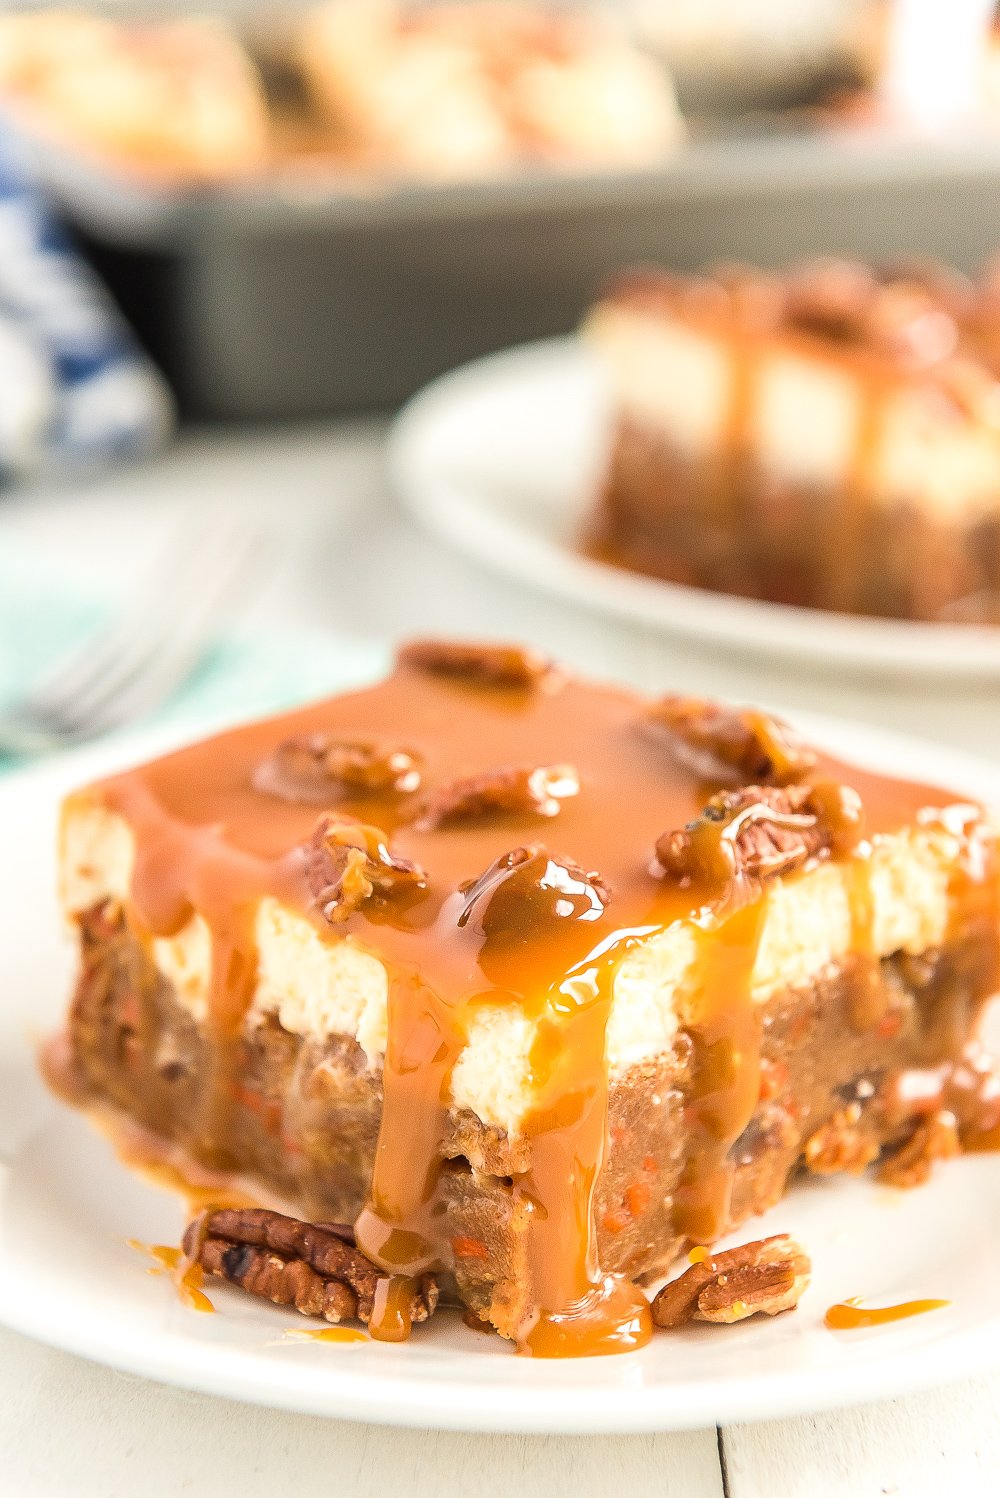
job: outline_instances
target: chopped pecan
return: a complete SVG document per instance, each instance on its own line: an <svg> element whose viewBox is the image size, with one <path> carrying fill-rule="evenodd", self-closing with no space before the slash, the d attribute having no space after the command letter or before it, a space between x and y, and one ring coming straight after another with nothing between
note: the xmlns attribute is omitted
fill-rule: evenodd
<svg viewBox="0 0 1000 1498"><path fill-rule="evenodd" d="M821 784L778 787L747 786L737 791L721 792L707 803L700 817L686 828L665 833L656 841L656 862L664 875L681 883L705 883L715 892L724 891L738 880L758 881L789 873L812 858L846 850L861 834L861 804L852 789Z"/></svg>
<svg viewBox="0 0 1000 1498"><path fill-rule="evenodd" d="M954 1114L948 1109L940 1109L919 1122L907 1141L899 1148L886 1155L880 1163L878 1177L883 1183L900 1188L908 1188L927 1183L935 1161L956 1157L960 1151L958 1125Z"/></svg>
<svg viewBox="0 0 1000 1498"><path fill-rule="evenodd" d="M816 764L816 755L790 726L779 719L750 709L735 709L706 699L669 695L650 703L647 713L649 723L669 736L674 755L705 780L727 783L785 785L799 779Z"/></svg>
<svg viewBox="0 0 1000 1498"><path fill-rule="evenodd" d="M399 664L433 673L501 687L534 687L553 674L554 668L550 659L537 651L517 645L504 643L469 643L430 638L413 640L400 648L397 658Z"/></svg>
<svg viewBox="0 0 1000 1498"><path fill-rule="evenodd" d="M428 831L453 822L475 819L495 813L523 813L547 817L556 816L561 808L561 801L578 794L580 786L579 776L572 765L565 764L531 768L503 767L451 782L430 794L423 803L414 826L419 830Z"/></svg>
<svg viewBox="0 0 1000 1498"><path fill-rule="evenodd" d="M787 1235L778 1235L705 1257L661 1289L652 1302L653 1323L662 1329L675 1329L696 1320L729 1325L759 1313L773 1315L794 1308L809 1283L811 1261L796 1241Z"/></svg>
<svg viewBox="0 0 1000 1498"><path fill-rule="evenodd" d="M323 805L335 797L411 793L420 786L419 757L411 751L355 740L342 740L320 733L287 739L252 774L255 789L291 802Z"/></svg>
<svg viewBox="0 0 1000 1498"><path fill-rule="evenodd" d="M879 1146L871 1132L864 1127L863 1110L860 1102L854 1101L834 1113L830 1119L812 1134L806 1142L803 1154L806 1167L815 1174L828 1175L841 1173L860 1174L879 1154Z"/></svg>
<svg viewBox="0 0 1000 1498"><path fill-rule="evenodd" d="M325 817L320 820L306 849L306 878L318 909L330 923L343 921L368 901L378 908L395 898L418 896L426 890L427 880L419 865L392 853L381 830L348 818Z"/></svg>
<svg viewBox="0 0 1000 1498"><path fill-rule="evenodd" d="M353 1234L345 1225L312 1224L261 1208L211 1210L189 1224L183 1243L185 1254L209 1273L228 1280L255 1295L334 1322L353 1318L369 1322L381 1273L354 1245ZM433 1276L425 1275L415 1282L409 1313L413 1322L425 1321L433 1312L438 1302L438 1286Z"/></svg>

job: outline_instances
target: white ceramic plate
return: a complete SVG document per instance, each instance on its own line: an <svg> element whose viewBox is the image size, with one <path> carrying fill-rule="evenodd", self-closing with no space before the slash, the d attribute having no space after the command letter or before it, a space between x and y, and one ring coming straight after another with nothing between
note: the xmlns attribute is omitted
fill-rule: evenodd
<svg viewBox="0 0 1000 1498"><path fill-rule="evenodd" d="M296 1343L281 1339L286 1327L307 1324L295 1314L255 1302L229 1286L211 1287L218 1315L199 1315L180 1306L168 1281L147 1275L145 1263L124 1241L175 1242L183 1228L182 1210L174 1198L133 1178L85 1121L48 1097L35 1075L34 1042L57 1022L68 992L69 968L54 896L54 834L60 794L82 780L160 747L148 740L83 752L0 782L0 949L3 953L0 1060L0 1323L93 1359L182 1386L306 1412L419 1426L512 1431L585 1432L671 1429L781 1416L894 1394L1000 1365L1000 1158L970 1157L941 1168L926 1188L906 1193L846 1179L803 1186L739 1237L788 1230L800 1236L814 1258L814 1281L795 1314L724 1329L709 1326L657 1337L642 1353L573 1362L534 1362L516 1357L503 1342L467 1331L454 1314L442 1314L404 1345ZM906 775L949 783L963 794L1000 799L1000 768L851 725L801 720L809 733L843 755ZM823 1313L831 1303L857 1294L882 1303L924 1297L948 1298L950 1307L870 1331L835 1334L823 1328Z"/></svg>
<svg viewBox="0 0 1000 1498"><path fill-rule="evenodd" d="M557 596L681 636L757 654L881 675L887 672L912 677L1000 675L1000 629L868 619L741 599L649 578L591 560L577 551L577 542L594 501L610 437L610 403L598 362L577 338L543 341L479 360L435 381L408 404L395 423L389 447L390 475L398 495L416 517L445 540L489 566Z"/></svg>

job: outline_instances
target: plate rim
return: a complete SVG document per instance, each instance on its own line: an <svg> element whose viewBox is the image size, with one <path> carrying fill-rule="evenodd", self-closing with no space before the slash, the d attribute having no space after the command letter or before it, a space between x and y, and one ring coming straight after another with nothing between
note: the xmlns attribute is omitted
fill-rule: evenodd
<svg viewBox="0 0 1000 1498"><path fill-rule="evenodd" d="M857 1343L857 1357L838 1369L762 1368L753 1376L712 1376L709 1408L703 1380L686 1387L638 1383L621 1387L545 1383L547 1369L571 1369L581 1364L526 1363L524 1383L509 1387L462 1377L461 1371L424 1383L417 1377L359 1370L348 1354L335 1369L332 1358L320 1376L304 1361L275 1381L273 1362L250 1350L199 1342L194 1350L189 1336L166 1329L149 1344L129 1333L127 1319L109 1325L103 1312L58 1306L52 1311L24 1299L9 1278L0 1273L0 1324L69 1353L179 1387L276 1409L414 1428L505 1433L645 1433L701 1429L720 1424L794 1417L905 1395L1000 1368L1000 1314L943 1335L921 1348L889 1347L881 1355L871 1342ZM1000 767L984 757L843 717L794 711L790 714L810 738L849 741L851 757L861 764L903 752L911 774L955 786L956 793L1000 801ZM88 746L9 775L0 784L0 809L10 796L24 797L43 813L44 802L87 775L140 758L198 734L191 724L125 735L104 745ZM0 1163L0 1271L4 1260L4 1226L9 1167ZM614 1359L611 1366L619 1369L639 1353Z"/></svg>
<svg viewBox="0 0 1000 1498"><path fill-rule="evenodd" d="M886 673L903 682L986 679L1000 677L1000 627L870 618L744 598L657 579L590 558L503 514L496 506L475 502L475 485L434 472L433 446L443 425L454 420L463 403L481 403L495 389L503 395L511 382L548 364L552 381L578 376L596 361L576 334L520 344L467 362L429 382L405 403L391 424L386 443L386 470L391 491L405 511L437 538L491 570L598 614L606 614L711 648L730 647L745 657L821 667L831 673L877 679Z"/></svg>

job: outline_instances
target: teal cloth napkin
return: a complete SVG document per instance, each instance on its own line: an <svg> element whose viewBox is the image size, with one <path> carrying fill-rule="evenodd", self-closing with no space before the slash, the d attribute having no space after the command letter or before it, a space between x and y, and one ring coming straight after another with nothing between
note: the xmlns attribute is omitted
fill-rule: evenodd
<svg viewBox="0 0 1000 1498"><path fill-rule="evenodd" d="M274 630L234 630L215 642L182 688L143 723L207 728L281 710L334 691L361 685L377 677L386 667L387 651L376 642L305 630L280 629ZM108 616L108 605L52 575L38 554L6 547L0 555L0 708L34 683L67 652L99 627ZM24 762L0 753L0 774Z"/></svg>

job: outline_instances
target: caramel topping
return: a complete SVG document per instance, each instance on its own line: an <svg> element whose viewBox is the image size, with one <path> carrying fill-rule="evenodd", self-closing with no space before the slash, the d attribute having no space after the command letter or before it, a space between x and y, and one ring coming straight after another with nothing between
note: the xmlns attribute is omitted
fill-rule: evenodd
<svg viewBox="0 0 1000 1498"><path fill-rule="evenodd" d="M725 1227L732 1170L730 1148L749 1123L760 1093L760 1021L749 986L767 905L769 877L788 864L784 851L762 856L743 902L722 901L713 860L696 859L683 879L658 878L649 867L655 833L699 821L707 795L701 774L636 727L649 707L633 693L558 677L528 653L422 645L404 651L402 668L382 684L225 734L99 784L90 793L130 822L137 842L129 918L153 935L177 934L196 909L213 933L211 1032L215 1070L211 1112L190 1122L202 1154L207 1140L224 1166L235 1125L231 1110L240 1028L256 984L255 918L260 899L271 896L310 915L324 940L349 939L376 952L388 971L388 1037L383 1069L383 1116L369 1201L356 1226L358 1247L383 1270L372 1335L405 1336L407 1278L453 1265L455 1250L440 1183L453 1071L478 1004L516 1005L533 1025L531 1107L522 1125L526 1167L512 1178L513 1206L524 1221L532 1312L520 1330L521 1347L535 1355L621 1351L642 1344L650 1327L646 1297L598 1263L592 1201L607 1147L606 1031L618 969L629 950L677 922L688 923L695 948L694 1010L686 1023L693 1050L693 1087L686 1104L692 1145L675 1209L679 1234L711 1242ZM490 772L490 766L574 767L578 793L559 797L551 849L537 840L538 808L520 805L452 821L414 817L411 795L388 781L378 791L338 774L334 802L318 820L316 803L260 789L256 771L285 743L406 745L426 795ZM864 804L869 839L913 823L920 808L951 806L950 795L855 770L809 750L809 787L760 787L753 796L804 795L787 813L796 839L819 828L823 856L840 859L867 879L866 846L855 839L857 798ZM764 747L775 773L788 773L771 738ZM988 877L969 868L969 900Z"/></svg>
<svg viewBox="0 0 1000 1498"><path fill-rule="evenodd" d="M827 1311L824 1318L825 1325L832 1330L855 1330L893 1322L948 1306L951 1302L941 1299L919 1299L881 1308L863 1308L859 1298L852 1298L844 1302L833 1305Z"/></svg>
<svg viewBox="0 0 1000 1498"><path fill-rule="evenodd" d="M834 346L841 357L852 356L875 367L914 371L943 371L959 347L964 327L974 319L974 304L955 294L954 286L913 266L879 271L859 262L819 259L802 264L781 276L749 265L719 266L706 278L685 278L653 270L630 274L610 289L611 299L669 313L747 339L778 335L806 339L814 346Z"/></svg>

